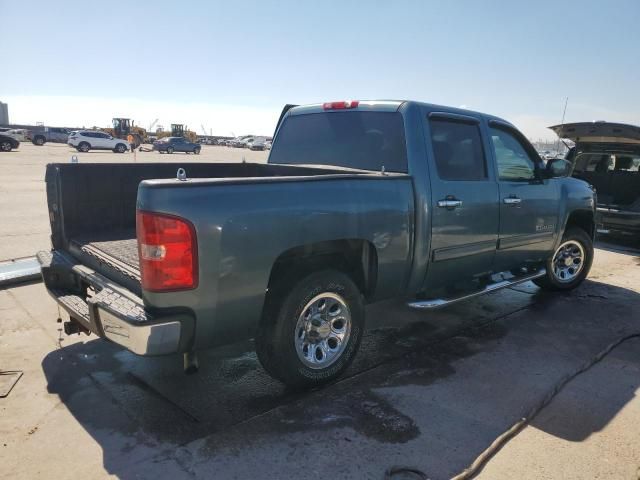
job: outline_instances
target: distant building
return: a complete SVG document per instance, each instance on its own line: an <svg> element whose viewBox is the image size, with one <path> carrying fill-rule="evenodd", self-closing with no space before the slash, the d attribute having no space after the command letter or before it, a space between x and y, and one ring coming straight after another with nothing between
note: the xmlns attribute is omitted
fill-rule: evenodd
<svg viewBox="0 0 640 480"><path fill-rule="evenodd" d="M0 103L0 125L9 125L9 123L8 104L1 102Z"/></svg>

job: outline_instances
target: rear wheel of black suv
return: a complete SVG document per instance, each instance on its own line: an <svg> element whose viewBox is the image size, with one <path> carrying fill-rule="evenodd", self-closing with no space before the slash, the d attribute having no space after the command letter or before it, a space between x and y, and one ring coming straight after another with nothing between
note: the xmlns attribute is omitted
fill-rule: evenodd
<svg viewBox="0 0 640 480"><path fill-rule="evenodd" d="M323 270L303 277L289 288L284 287L280 290L272 293L272 297L268 301L264 318L256 338L256 349L259 360L267 372L287 385L295 388L310 387L331 382L341 375L354 358L362 337L364 326L364 299L358 288L348 276L336 270Z"/></svg>
<svg viewBox="0 0 640 480"><path fill-rule="evenodd" d="M587 276L592 265L594 252L592 240L586 232L579 228L572 227L566 230L560 243L554 253L546 262L546 275L534 280L535 284L543 288L551 290L570 290L581 284Z"/></svg>

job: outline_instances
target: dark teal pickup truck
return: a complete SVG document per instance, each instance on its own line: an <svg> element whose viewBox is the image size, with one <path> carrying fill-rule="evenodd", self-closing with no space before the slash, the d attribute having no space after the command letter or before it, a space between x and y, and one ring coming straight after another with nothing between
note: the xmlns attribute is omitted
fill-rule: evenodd
<svg viewBox="0 0 640 480"><path fill-rule="evenodd" d="M347 101L295 107L282 113L267 163L63 164L48 164L46 181L53 250L38 254L46 287L71 317L64 327L67 333L91 332L141 355L184 353L187 369L196 369L196 350L254 337L258 356L266 371L287 384L304 387L333 380L344 371L356 353L365 327L364 304L391 297L404 297L410 307L428 310L530 280L542 287L566 291L579 285L588 274L593 257L595 194L586 182L568 176L571 164L561 159L544 164L524 136L510 122L480 113L409 101Z"/></svg>

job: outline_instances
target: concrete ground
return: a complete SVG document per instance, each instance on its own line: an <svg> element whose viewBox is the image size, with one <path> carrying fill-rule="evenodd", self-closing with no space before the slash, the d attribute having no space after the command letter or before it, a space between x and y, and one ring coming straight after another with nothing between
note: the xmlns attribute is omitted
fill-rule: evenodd
<svg viewBox="0 0 640 480"><path fill-rule="evenodd" d="M47 163L69 163L73 154L77 156L79 162L161 162L174 161L203 162L240 162L244 159L253 162L265 162L269 152L204 145L200 155L189 155L182 153L175 153L171 155L162 155L157 152L142 152L119 154L108 151L91 151L87 153L80 153L64 144L48 143L40 147L24 141L17 150L7 153L0 153L0 232L0 261L34 255L37 251L50 248L49 228L44 179Z"/></svg>
<svg viewBox="0 0 640 480"><path fill-rule="evenodd" d="M618 339L640 332L640 251L619 244L599 242L592 274L580 288L568 294L545 293L529 283L428 314L410 310L397 301L368 307L368 331L354 365L338 383L312 392L292 392L265 375L248 343L202 353L200 374L184 376L180 357L140 358L100 339L62 336L56 307L39 283L0 291L0 370L24 370L24 374L7 398L0 398L0 478L213 478L385 478L385 471L395 466L416 468L432 479L450 478L470 465L494 440L538 404L563 379L579 369ZM479 478L495 479L636 478L640 460L640 339L629 339L575 379L484 467ZM402 472L387 478L421 478Z"/></svg>

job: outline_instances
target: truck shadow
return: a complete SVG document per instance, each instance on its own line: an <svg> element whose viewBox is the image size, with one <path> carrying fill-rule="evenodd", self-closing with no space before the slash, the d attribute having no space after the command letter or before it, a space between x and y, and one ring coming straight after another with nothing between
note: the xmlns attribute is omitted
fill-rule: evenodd
<svg viewBox="0 0 640 480"><path fill-rule="evenodd" d="M426 445L414 462L407 452L408 464L428 465L431 478L444 478L464 468L499 434L519 418L562 377L602 349L613 338L640 328L632 312L640 310L640 296L632 291L587 280L581 288L567 295L544 293L530 286L506 290L443 310L426 313L408 309L398 300L375 305L368 309L369 328L357 358L342 380L320 390L293 393L269 377L259 365L250 342L200 353L201 371L196 375L184 376L180 357L139 358L103 340L77 343L51 353L41 362L50 393L56 393L75 418L102 448L105 470L121 478L133 478L132 467L157 454L171 455L175 449L200 438L207 438L190 461L195 470L230 449L247 453L290 435L316 432L316 436L344 428L352 429L354 438L371 439L373 448L417 442ZM599 406L598 414L578 421L574 429L549 419L533 425L553 435L577 442L602 429L632 397L640 381L639 376L632 388L616 390L618 396ZM566 409L577 419L586 413ZM281 450L281 465L289 450ZM241 454L234 461L244 462Z"/></svg>

